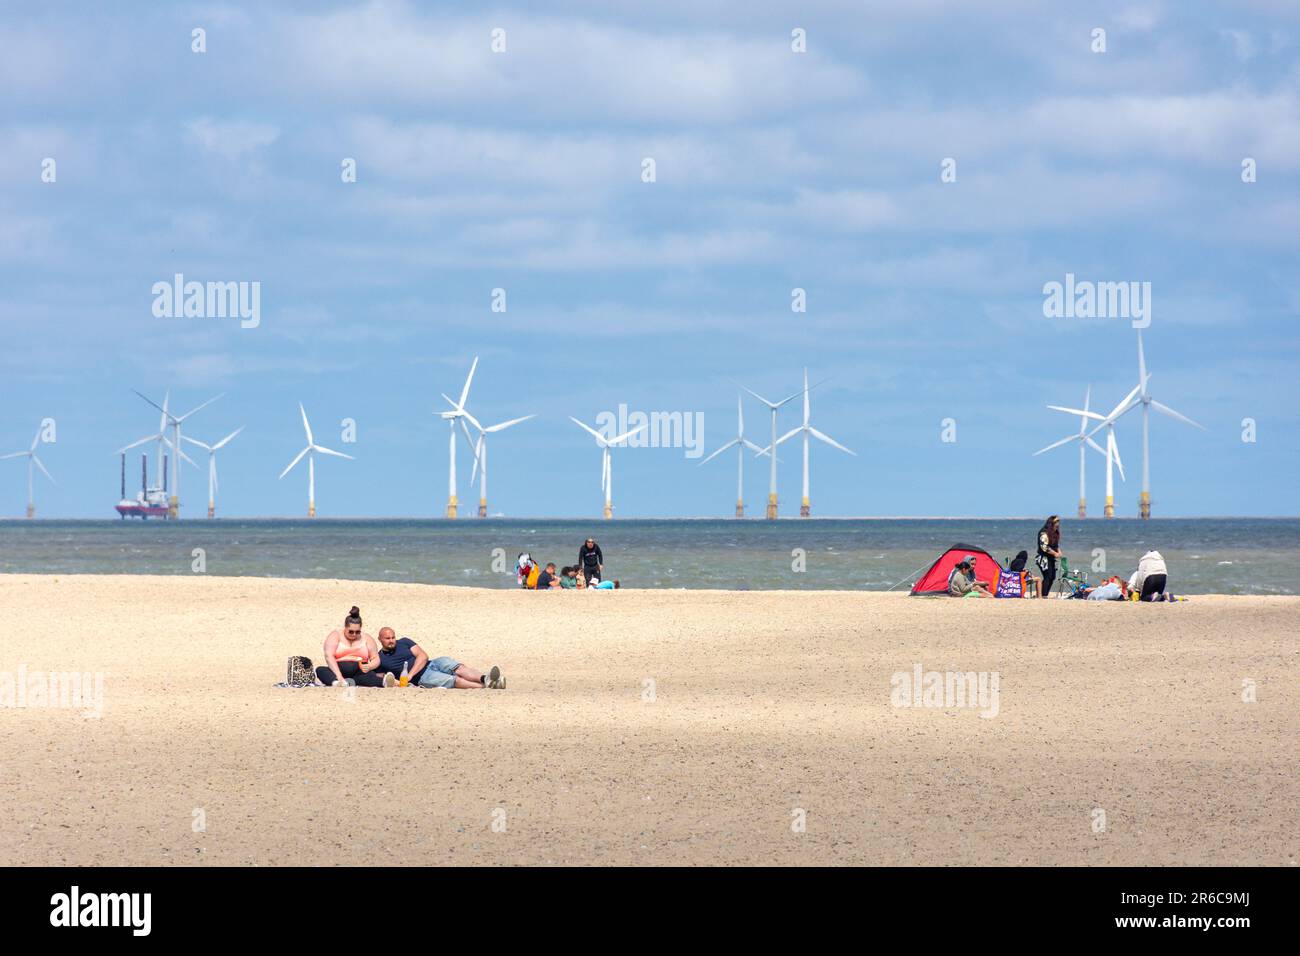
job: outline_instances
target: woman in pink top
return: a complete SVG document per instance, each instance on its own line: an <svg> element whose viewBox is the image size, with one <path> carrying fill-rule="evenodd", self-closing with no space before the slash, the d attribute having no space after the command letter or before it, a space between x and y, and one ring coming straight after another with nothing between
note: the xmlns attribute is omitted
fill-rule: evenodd
<svg viewBox="0 0 1300 956"><path fill-rule="evenodd" d="M333 630L324 641L325 666L316 667L317 678L327 686L337 683L345 683L357 686L376 687L394 686L397 682L391 673L379 673L380 659L377 645L374 638L362 632L362 620L358 606L353 606L345 619L342 629Z"/></svg>

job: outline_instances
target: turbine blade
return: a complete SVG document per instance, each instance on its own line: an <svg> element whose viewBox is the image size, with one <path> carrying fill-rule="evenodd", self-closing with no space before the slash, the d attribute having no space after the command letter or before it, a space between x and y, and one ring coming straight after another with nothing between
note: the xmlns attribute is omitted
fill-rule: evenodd
<svg viewBox="0 0 1300 956"><path fill-rule="evenodd" d="M30 446L29 451L34 452L38 445L40 441L41 434L41 430L39 430L34 437Z"/></svg>
<svg viewBox="0 0 1300 956"><path fill-rule="evenodd" d="M780 445L790 438L798 434L803 430L804 426L801 425L793 429L776 440L776 445Z"/></svg>
<svg viewBox="0 0 1300 956"><path fill-rule="evenodd" d="M9 459L28 456L30 453L26 451L20 451L3 455L0 455L0 460Z"/></svg>
<svg viewBox="0 0 1300 956"><path fill-rule="evenodd" d="M1126 482L1124 470L1117 442L1114 438L1113 433L1108 435L1108 446L1112 449L1115 461L1121 476L1121 480Z"/></svg>
<svg viewBox="0 0 1300 956"><path fill-rule="evenodd" d="M308 446L314 445L314 439L305 409L300 401L300 409L307 439L308 441Z"/></svg>
<svg viewBox="0 0 1300 956"><path fill-rule="evenodd" d="M290 463L282 472L279 476L280 480L294 468L311 449L310 444L308 447L303 449Z"/></svg>
<svg viewBox="0 0 1300 956"><path fill-rule="evenodd" d="M479 357L475 356L460 396L460 401L456 403L458 408L463 408L467 400L471 385Z"/></svg>
<svg viewBox="0 0 1300 956"><path fill-rule="evenodd" d="M317 452L328 455L339 457L350 460L355 460L354 456L349 455L326 448L325 447L313 444L311 448Z"/></svg>
<svg viewBox="0 0 1300 956"><path fill-rule="evenodd" d="M813 427L809 426L809 431L813 436L830 445L838 449L856 457L856 453L835 441L828 436Z"/></svg>
<svg viewBox="0 0 1300 956"><path fill-rule="evenodd" d="M648 428L648 424L643 424L622 434L610 439L608 445L616 445L630 437Z"/></svg>
<svg viewBox="0 0 1300 956"><path fill-rule="evenodd" d="M702 460L699 464L701 466L714 458L718 455L732 447L740 444L741 439L737 438L730 441L720 447L714 452Z"/></svg>
<svg viewBox="0 0 1300 956"><path fill-rule="evenodd" d="M743 443L745 447L756 453L761 454L765 453L765 450L761 448L752 442L744 438Z"/></svg>
<svg viewBox="0 0 1300 956"><path fill-rule="evenodd" d="M240 427L215 444L210 450L215 451L223 447L243 431L245 426L240 426Z"/></svg>
<svg viewBox="0 0 1300 956"><path fill-rule="evenodd" d="M181 450L177 449L173 443L168 438L162 438L163 443L170 449L183 461L188 463L197 468L197 464L186 454Z"/></svg>
<svg viewBox="0 0 1300 956"><path fill-rule="evenodd" d="M51 482L57 485L57 482L49 472L39 458L33 452L30 457L36 465L46 476Z"/></svg>
<svg viewBox="0 0 1300 956"><path fill-rule="evenodd" d="M606 444L606 439L583 422L571 416L569 419L582 428L593 436L600 443L602 447Z"/></svg>
<svg viewBox="0 0 1300 956"><path fill-rule="evenodd" d="M201 441L197 440L183 434L181 437L182 442L188 442L210 452L214 450L212 447Z"/></svg>
<svg viewBox="0 0 1300 956"><path fill-rule="evenodd" d="M1084 439L1088 446L1092 448L1100 454L1106 457L1107 453L1097 442L1087 435Z"/></svg>
<svg viewBox="0 0 1300 956"><path fill-rule="evenodd" d="M1040 455L1050 450L1065 444L1071 441L1077 440L1078 436L1073 434L1070 435L1043 448L1033 454L1033 456Z"/></svg>
<svg viewBox="0 0 1300 956"><path fill-rule="evenodd" d="M1101 421L1105 421L1105 416L1098 413L1086 410L1054 405L1045 406L1050 409L1087 418L1092 420Z"/></svg>
<svg viewBox="0 0 1300 956"><path fill-rule="evenodd" d="M139 390L132 389L133 392L153 407L163 413L163 421L166 422L168 415L166 408L159 405L138 391Z"/></svg>
<svg viewBox="0 0 1300 956"><path fill-rule="evenodd" d="M1151 402L1152 407L1166 415L1180 421L1193 426L1202 430L1206 430L1205 427L1167 406L1157 401L1153 400Z"/></svg>
<svg viewBox="0 0 1300 956"><path fill-rule="evenodd" d="M536 413L495 424L484 429L485 432L494 433L536 417Z"/></svg>
<svg viewBox="0 0 1300 956"><path fill-rule="evenodd" d="M1139 380L1142 386L1142 392L1145 396L1146 390L1146 383L1148 378L1145 361L1142 334L1139 328L1138 333Z"/></svg>
<svg viewBox="0 0 1300 956"><path fill-rule="evenodd" d="M221 393L204 402L182 415L173 419L174 422L181 422L198 411L214 402L225 395Z"/></svg>
<svg viewBox="0 0 1300 956"><path fill-rule="evenodd" d="M156 441L163 436L155 434L153 435L147 436L119 449L116 453L119 454L138 446L149 442Z"/></svg>
<svg viewBox="0 0 1300 956"><path fill-rule="evenodd" d="M762 396L745 386L739 383L735 383L741 388L755 398L770 408L778 407L776 405Z"/></svg>

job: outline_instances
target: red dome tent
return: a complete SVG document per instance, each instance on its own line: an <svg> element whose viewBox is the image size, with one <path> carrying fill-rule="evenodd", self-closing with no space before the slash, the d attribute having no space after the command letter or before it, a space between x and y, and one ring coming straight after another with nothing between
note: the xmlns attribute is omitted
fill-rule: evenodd
<svg viewBox="0 0 1300 956"><path fill-rule="evenodd" d="M996 586L1003 570L996 560L982 548L961 544L954 544L942 554L916 583L911 590L910 595L948 595L948 579L955 565L962 561L967 555L973 555L975 560L976 579L988 582L992 586Z"/></svg>

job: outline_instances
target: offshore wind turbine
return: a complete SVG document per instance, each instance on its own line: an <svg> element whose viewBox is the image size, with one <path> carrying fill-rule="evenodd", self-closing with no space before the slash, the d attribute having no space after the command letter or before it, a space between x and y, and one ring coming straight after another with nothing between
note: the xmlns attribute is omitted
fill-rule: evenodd
<svg viewBox="0 0 1300 956"><path fill-rule="evenodd" d="M1109 465L1110 453L1097 444L1086 431L1090 421L1104 421L1104 416L1090 410L1090 384L1085 393L1085 401L1082 409L1050 405L1046 406L1050 409L1080 416L1079 432L1067 436L1035 452L1034 457L1073 441L1078 445L1079 461L1079 495L1077 516L1081 519L1086 518L1086 494L1085 461L1086 448L1090 447L1107 456Z"/></svg>
<svg viewBox="0 0 1300 956"><path fill-rule="evenodd" d="M159 431L165 431L166 425L171 425L173 432L171 446L175 449L177 460L173 464L173 479L169 507L169 517L179 517L179 504L181 469L181 458L193 465L198 466L183 453L181 429L182 422L223 395L218 395L202 403L183 415L175 416L167 409L167 399L169 395L165 397L164 404L160 406L138 391L134 390L137 395L162 413L162 420Z"/></svg>
<svg viewBox="0 0 1300 956"><path fill-rule="evenodd" d="M215 494L218 486L216 462L216 452L230 442L243 430L244 425L212 445L187 437L183 440L209 451L208 510L207 517L211 519L215 516Z"/></svg>
<svg viewBox="0 0 1300 956"><path fill-rule="evenodd" d="M39 468L53 484L58 484L36 454L36 449L40 441L42 430L39 428L28 450L0 455L0 460L24 457L28 459L27 465L28 491L26 518L31 519L35 517L33 465Z"/></svg>
<svg viewBox="0 0 1300 956"><path fill-rule="evenodd" d="M471 384L479 358L475 356L458 401L453 401L444 394L443 396L452 406L452 410L439 413L441 418L449 422L450 429L449 442L449 491L446 515L449 520L457 517L458 507L455 452L457 423L459 419L468 418L478 427L478 423L469 415L464 406L467 400ZM462 420L461 427L465 428Z"/></svg>
<svg viewBox="0 0 1300 956"><path fill-rule="evenodd" d="M602 450L602 469L601 486L605 496L603 517L607 520L612 518L612 470L611 447L621 443L633 435L648 427L648 423L639 426L613 438L607 439L598 432L574 417L570 416L571 420L593 436Z"/></svg>
<svg viewBox="0 0 1300 956"><path fill-rule="evenodd" d="M477 471L480 481L480 497L477 515L481 518L487 517L487 436L528 420L537 416L532 414L502 422L486 427L481 426L467 411L464 415L480 433L476 442L471 442L474 454L474 463L470 479L471 487ZM464 419L461 424L468 442L470 439L468 429L464 427Z"/></svg>
<svg viewBox="0 0 1300 956"><path fill-rule="evenodd" d="M184 453L181 449L175 447L166 435L169 416L168 408L170 389L165 394L158 432L144 437L117 450L116 454L122 454L131 449L152 441L157 441L157 462L158 488L160 495L166 486L164 447L171 448L173 452L194 464ZM169 517L176 517L173 512Z"/></svg>
<svg viewBox="0 0 1300 956"><path fill-rule="evenodd" d="M744 437L744 429L742 397L738 394L738 436L726 443L700 462L701 466L731 447L737 447L738 453L738 487L735 517L744 518L744 455L746 447L755 453L762 454L762 449Z"/></svg>
<svg viewBox="0 0 1300 956"><path fill-rule="evenodd" d="M810 425L810 403L807 370L805 367L804 372L803 401L803 423L775 441L772 447L763 451L773 453L773 468L775 468L775 447L793 437L802 434L803 441L802 452L803 465L802 478L802 498L800 512L801 517L810 517L810 487L809 460L810 438L814 437L821 441L849 454L856 456L855 452L840 444Z"/></svg>
<svg viewBox="0 0 1300 956"><path fill-rule="evenodd" d="M775 520L778 515L777 482L777 462L775 452L775 447L778 443L777 434L777 415L779 408L798 397L802 392L797 392L778 402L772 402L745 386L741 385L743 389L768 407L771 412L771 428L772 434L770 476L769 494L766 509L766 519Z"/></svg>
<svg viewBox="0 0 1300 956"><path fill-rule="evenodd" d="M326 448L315 443L308 419L303 406L300 401L300 410L308 444L290 463L278 477L282 479L306 456L308 460L309 481L308 518L315 518L314 473L314 457L316 453L335 456L350 460L356 460L352 456Z"/></svg>
<svg viewBox="0 0 1300 956"><path fill-rule="evenodd" d="M1139 516L1147 520L1150 516L1149 458L1149 428L1150 410L1153 408L1167 416L1205 431L1203 426L1169 407L1155 400L1148 391L1149 375L1146 368L1141 330L1138 329L1139 382L1126 399L1089 433L1094 434L1102 428L1111 426L1134 407L1142 406L1142 489L1139 505Z"/></svg>

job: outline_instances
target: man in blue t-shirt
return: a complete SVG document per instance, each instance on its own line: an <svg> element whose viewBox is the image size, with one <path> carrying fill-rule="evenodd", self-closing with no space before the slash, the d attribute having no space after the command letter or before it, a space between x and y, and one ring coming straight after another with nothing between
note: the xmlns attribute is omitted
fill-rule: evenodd
<svg viewBox="0 0 1300 956"><path fill-rule="evenodd" d="M379 630L380 659L379 670L399 677L405 665L411 685L425 688L506 689L506 680L495 664L486 675L468 667L450 657L439 657L431 660L419 645L409 638L398 639L393 628L385 626Z"/></svg>

